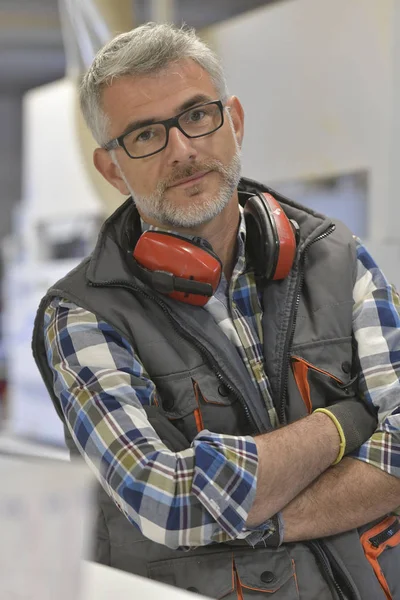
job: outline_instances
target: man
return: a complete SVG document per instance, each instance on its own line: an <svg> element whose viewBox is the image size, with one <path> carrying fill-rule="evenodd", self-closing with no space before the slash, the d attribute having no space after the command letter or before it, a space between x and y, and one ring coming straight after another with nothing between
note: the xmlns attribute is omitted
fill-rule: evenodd
<svg viewBox="0 0 400 600"><path fill-rule="evenodd" d="M100 173L123 194L132 196L105 223L93 254L49 291L39 307L33 341L34 355L64 426L70 451L82 454L100 481L97 558L101 562L216 598L262 598L265 592L282 599L400 599L400 579L396 568L400 558L400 524L394 512L400 503L400 326L399 299L365 249L345 227L273 193L261 184L240 178L240 151L244 127L243 109L237 97L229 96L218 59L193 33L166 25L147 24L112 40L96 57L79 90L83 112L98 144L93 160ZM184 270L192 259L211 283Z"/></svg>

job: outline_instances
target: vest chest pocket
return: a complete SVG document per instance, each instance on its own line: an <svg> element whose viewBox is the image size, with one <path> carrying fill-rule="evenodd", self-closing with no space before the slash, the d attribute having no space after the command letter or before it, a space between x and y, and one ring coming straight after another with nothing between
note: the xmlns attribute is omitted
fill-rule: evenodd
<svg viewBox="0 0 400 600"><path fill-rule="evenodd" d="M185 557L152 563L148 567L149 577L158 581L201 594L210 598L230 600L266 600L270 598L276 600L298 600L300 596L297 587L294 563L284 549L274 551L266 549L253 550L249 549L243 552L236 552L232 553L225 551L219 553L213 552L192 557Z"/></svg>
<svg viewBox="0 0 400 600"><path fill-rule="evenodd" d="M364 550L367 559L372 567L379 582L386 596L387 600L400 600L400 521L399 517L393 515L387 517L362 534L360 540Z"/></svg>
<svg viewBox="0 0 400 600"><path fill-rule="evenodd" d="M357 391L357 386L358 376L351 377L351 367L350 363L342 363L342 367L343 374L340 378L329 371L319 367L309 362L300 356L295 355L291 357L291 375L288 390L295 397L300 397L302 402L302 406L292 406L297 418L306 414L311 414L315 409L327 406L332 404L355 396Z"/></svg>
<svg viewBox="0 0 400 600"><path fill-rule="evenodd" d="M183 374L154 378L158 396L159 407L163 413L186 438L190 443L199 432L205 429L217 433L236 435L247 434L245 414L240 403L234 395L205 365Z"/></svg>
<svg viewBox="0 0 400 600"><path fill-rule="evenodd" d="M284 600L289 599L298 600L300 597L297 582L295 568L295 562L290 557L285 549L281 548L280 550L275 550L261 549L256 552L256 556L249 552L235 554L234 561L234 566L236 577L236 585L238 593L238 599L254 598L267 600L269 598L276 600Z"/></svg>

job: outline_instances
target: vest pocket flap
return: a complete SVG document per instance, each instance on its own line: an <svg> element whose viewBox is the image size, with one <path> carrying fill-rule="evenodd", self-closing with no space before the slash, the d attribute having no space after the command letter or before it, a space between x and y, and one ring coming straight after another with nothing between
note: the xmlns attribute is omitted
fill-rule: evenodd
<svg viewBox="0 0 400 600"><path fill-rule="evenodd" d="M272 593L278 590L292 578L294 587L295 585L294 577L295 573L294 561L289 556L285 549L272 550L266 549L256 551L256 556L248 552L242 555L235 553L235 563L238 576L242 587ZM297 598L297 594L289 597Z"/></svg>
<svg viewBox="0 0 400 600"><path fill-rule="evenodd" d="M346 385L351 380L352 358L353 353L352 346L352 336L344 338L327 340L320 341L303 346L294 346L291 353L297 358L302 360L322 373L325 372L339 382Z"/></svg>
<svg viewBox="0 0 400 600"><path fill-rule="evenodd" d="M400 600L400 580L399 576L400 554L400 520L398 516L390 515L362 533L360 540L364 550L367 559L372 567L379 582L388 599L393 600Z"/></svg>
<svg viewBox="0 0 400 600"><path fill-rule="evenodd" d="M333 372L324 369L318 364L311 363L300 356L294 355L291 359L292 374L299 393L309 415L314 410L354 396L357 392L358 380L357 376L350 379L350 366L347 362L343 366L349 373L343 373L340 380Z"/></svg>
<svg viewBox="0 0 400 600"><path fill-rule="evenodd" d="M218 599L222 598L233 591L234 587L234 575L232 554L224 552L197 556L195 557L186 557L170 560L161 561L153 563L148 566L148 572L149 578L190 591L199 593L205 596Z"/></svg>
<svg viewBox="0 0 400 600"><path fill-rule="evenodd" d="M236 399L232 392L227 388L225 384L217 380L214 374L209 372L208 368L201 366L191 371L192 378L198 385L203 400L206 404L210 404L224 406L222 405L230 406Z"/></svg>

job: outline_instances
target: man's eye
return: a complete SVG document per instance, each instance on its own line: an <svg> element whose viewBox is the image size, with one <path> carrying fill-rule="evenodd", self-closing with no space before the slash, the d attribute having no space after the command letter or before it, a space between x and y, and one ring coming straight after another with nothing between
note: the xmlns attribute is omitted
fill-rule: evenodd
<svg viewBox="0 0 400 600"><path fill-rule="evenodd" d="M139 135L136 136L136 141L141 142L146 142L150 140L154 134L154 132L150 130L144 130L146 131L142 131Z"/></svg>
<svg viewBox="0 0 400 600"><path fill-rule="evenodd" d="M204 118L205 114L206 114L204 110L194 110L188 114L188 120L193 121L193 122L200 121Z"/></svg>

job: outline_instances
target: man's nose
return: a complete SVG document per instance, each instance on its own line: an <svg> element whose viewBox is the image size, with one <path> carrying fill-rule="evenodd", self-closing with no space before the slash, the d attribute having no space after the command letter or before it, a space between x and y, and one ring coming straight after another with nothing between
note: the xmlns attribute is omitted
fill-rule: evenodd
<svg viewBox="0 0 400 600"><path fill-rule="evenodd" d="M191 159L195 159L198 155L193 143L194 140L186 136L176 127L172 127L169 132L169 137L168 144L166 149L169 163L171 164L175 164L179 162L186 162Z"/></svg>

